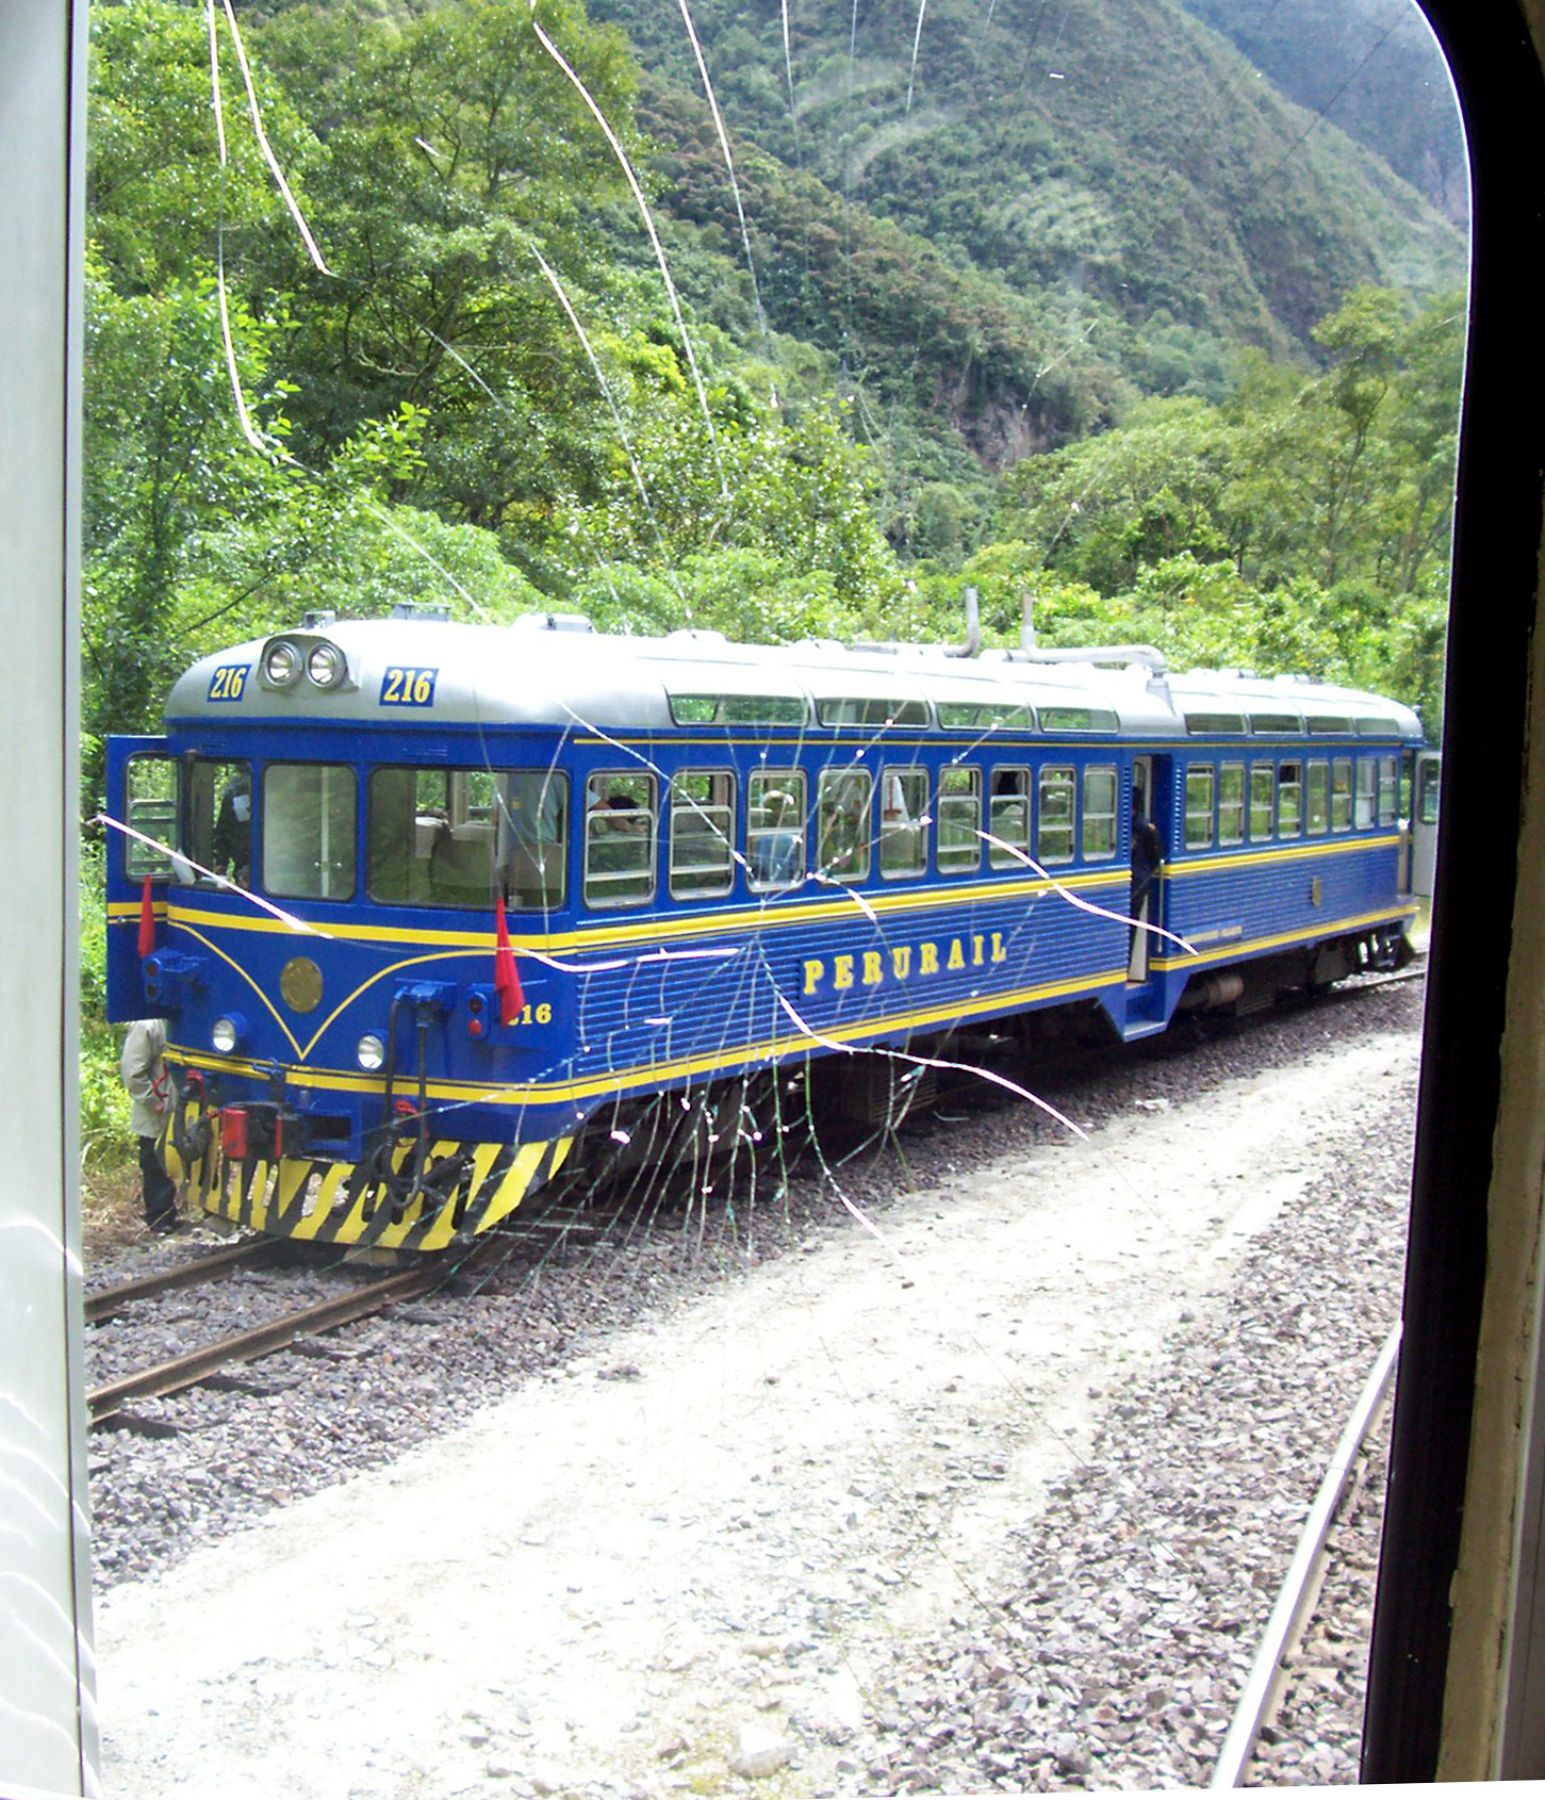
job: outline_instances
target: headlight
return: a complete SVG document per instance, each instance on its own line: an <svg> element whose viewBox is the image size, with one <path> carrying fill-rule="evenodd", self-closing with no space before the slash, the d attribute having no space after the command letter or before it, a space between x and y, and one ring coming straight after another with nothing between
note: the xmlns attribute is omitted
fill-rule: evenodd
<svg viewBox="0 0 1545 1800"><path fill-rule="evenodd" d="M335 645L325 643L314 646L307 660L307 673L312 683L321 689L329 689L340 684L346 673L346 663L341 651Z"/></svg>
<svg viewBox="0 0 1545 1800"><path fill-rule="evenodd" d="M264 677L270 685L283 688L293 685L299 678L302 670L302 658L298 647L292 642L280 640L269 645L264 655L263 666Z"/></svg>
<svg viewBox="0 0 1545 1800"><path fill-rule="evenodd" d="M225 1015L216 1019L211 1030L211 1040L214 1050L223 1055L231 1055L241 1047L245 1032L245 1023L239 1015Z"/></svg>
<svg viewBox="0 0 1545 1800"><path fill-rule="evenodd" d="M362 1070L374 1073L384 1066L386 1056L385 1044L381 1037L375 1034L365 1034L359 1041L357 1047L357 1061Z"/></svg>

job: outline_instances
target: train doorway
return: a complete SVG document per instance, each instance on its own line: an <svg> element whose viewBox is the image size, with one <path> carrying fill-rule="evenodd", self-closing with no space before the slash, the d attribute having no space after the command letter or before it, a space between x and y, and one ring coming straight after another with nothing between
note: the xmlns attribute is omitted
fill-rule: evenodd
<svg viewBox="0 0 1545 1800"><path fill-rule="evenodd" d="M1133 881L1130 898L1130 911L1135 924L1131 937L1128 972L1128 1016L1147 1017L1142 997L1132 992L1132 986L1149 987L1151 983L1150 964L1153 935L1142 927L1163 922L1163 854L1168 842L1168 796L1171 758L1142 755L1134 758L1130 828ZM1139 847L1139 821L1150 821L1158 835L1159 861L1151 867Z"/></svg>
<svg viewBox="0 0 1545 1800"><path fill-rule="evenodd" d="M1431 899L1435 884L1440 771L1440 754L1431 751L1418 753L1415 762L1410 821L1410 890L1415 896Z"/></svg>

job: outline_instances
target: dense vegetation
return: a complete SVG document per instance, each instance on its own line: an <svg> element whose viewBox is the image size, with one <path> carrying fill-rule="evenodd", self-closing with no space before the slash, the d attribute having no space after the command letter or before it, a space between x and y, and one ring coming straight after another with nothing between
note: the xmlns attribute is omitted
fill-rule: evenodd
<svg viewBox="0 0 1545 1800"><path fill-rule="evenodd" d="M253 91L218 7L219 120L211 104L211 34L192 0L97 0L92 21L85 600L85 809L94 811L106 732L151 727L172 676L200 651L293 621L305 607L375 613L396 598L434 598L469 618L556 604L638 632L698 621L743 637L957 635L962 586L980 588L992 634L1013 637L1027 596L1047 641L1149 638L1176 660L1298 670L1388 689L1436 716L1462 310L1459 238L1376 158L1280 100L1224 42L1165 0L1068 0L1054 29L1040 2L937 0L913 17L810 0L792 12L787 57L775 0L702 0L695 16L733 145L746 234L678 6L582 0L276 0L240 8ZM614 130L659 224L660 257L586 94Z"/></svg>
<svg viewBox="0 0 1545 1800"><path fill-rule="evenodd" d="M1286 96L1327 119L1383 157L1390 167L1458 223L1468 216L1468 181L1462 126L1449 75L1434 50L1431 27L1410 0L1296 0L1292 6L1242 5L1236 0L1181 0L1189 11L1232 41Z"/></svg>

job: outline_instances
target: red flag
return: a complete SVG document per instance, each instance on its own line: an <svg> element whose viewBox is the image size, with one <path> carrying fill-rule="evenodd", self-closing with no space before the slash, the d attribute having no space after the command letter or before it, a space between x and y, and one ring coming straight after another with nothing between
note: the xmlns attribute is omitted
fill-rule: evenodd
<svg viewBox="0 0 1545 1800"><path fill-rule="evenodd" d="M496 953L494 985L499 1001L500 1023L507 1026L516 1023L525 1005L523 992L508 934L504 900L501 892L496 898Z"/></svg>
<svg viewBox="0 0 1545 1800"><path fill-rule="evenodd" d="M156 946L155 924L151 877L146 875L143 886L138 931L137 947L139 956L142 960L152 954Z"/></svg>

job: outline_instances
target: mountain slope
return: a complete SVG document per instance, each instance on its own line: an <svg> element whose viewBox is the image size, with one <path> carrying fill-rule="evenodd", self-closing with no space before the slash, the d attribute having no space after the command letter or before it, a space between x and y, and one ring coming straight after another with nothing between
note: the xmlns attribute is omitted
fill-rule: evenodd
<svg viewBox="0 0 1545 1800"><path fill-rule="evenodd" d="M1282 98L1230 47L1169 0L992 0L933 0L919 13L815 0L793 9L787 63L779 5L704 0L695 18L730 130L849 200L1019 290L1077 306L1087 295L1132 323L1164 318L1225 341L1284 351L1358 283L1398 286L1419 295L1452 284L1463 274L1459 234L1372 155ZM624 26L646 65L688 93L700 86L678 9L643 0L593 0L592 15Z"/></svg>
<svg viewBox="0 0 1545 1800"><path fill-rule="evenodd" d="M1298 0L1290 7L1262 6L1237 0L1181 0L1191 13L1227 38L1287 96L1328 120L1381 156L1397 174L1417 188L1457 226L1466 223L1468 203L1465 146L1459 112L1441 52L1413 0Z"/></svg>

